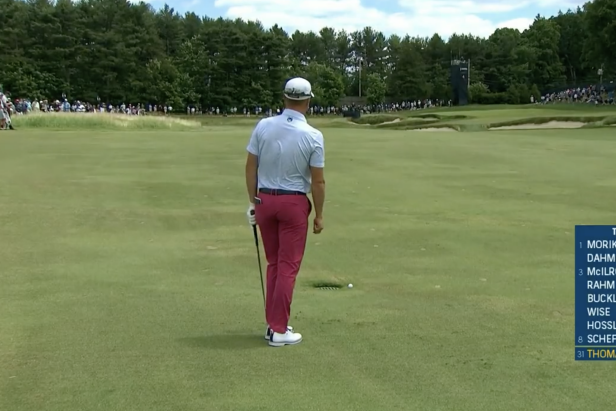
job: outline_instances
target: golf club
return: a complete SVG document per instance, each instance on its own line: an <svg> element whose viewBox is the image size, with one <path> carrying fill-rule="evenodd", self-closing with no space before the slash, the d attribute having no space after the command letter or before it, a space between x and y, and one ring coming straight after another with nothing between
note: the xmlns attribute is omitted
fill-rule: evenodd
<svg viewBox="0 0 616 411"><path fill-rule="evenodd" d="M258 237L257 226L253 224L252 229L253 227L253 232L256 248L257 253L257 257L259 269L261 284L263 300L264 308L266 303L265 300L265 293L263 276L261 260L260 256L259 243ZM255 214L255 210L251 210L251 215Z"/></svg>

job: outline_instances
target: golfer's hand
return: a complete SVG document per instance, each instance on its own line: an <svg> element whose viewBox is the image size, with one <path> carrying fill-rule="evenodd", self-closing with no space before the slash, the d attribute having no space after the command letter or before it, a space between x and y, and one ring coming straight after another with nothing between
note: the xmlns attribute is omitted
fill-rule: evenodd
<svg viewBox="0 0 616 411"><path fill-rule="evenodd" d="M313 233L316 234L320 234L324 227L323 222L323 218L321 217L315 217L313 223Z"/></svg>
<svg viewBox="0 0 616 411"><path fill-rule="evenodd" d="M250 203L246 214L249 224L252 226L256 225L255 209L255 205L251 203Z"/></svg>

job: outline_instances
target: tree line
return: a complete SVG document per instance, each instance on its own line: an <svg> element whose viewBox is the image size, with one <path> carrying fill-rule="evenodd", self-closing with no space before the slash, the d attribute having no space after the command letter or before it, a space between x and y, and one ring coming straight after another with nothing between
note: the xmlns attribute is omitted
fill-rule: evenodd
<svg viewBox="0 0 616 411"><path fill-rule="evenodd" d="M616 71L616 0L597 0L551 17L537 16L531 26L523 32L508 28L497 29L488 39L458 33L446 40L437 34L430 37L386 35L369 27L353 32L324 28L317 32L286 32L279 26L265 28L259 22L201 17L192 12L181 15L167 5L158 10L143 2L136 4L123 0L0 0L0 84L14 96L41 99L58 99L63 95L72 100L134 104L166 104L178 108L193 105L204 107L270 107L280 103L280 89L290 75L303 75L313 83L316 104L327 106L337 105L342 96L364 96L371 105L390 100L451 99L450 68L452 58L470 61L471 102L526 103L530 94L600 83L602 79L613 79Z"/></svg>

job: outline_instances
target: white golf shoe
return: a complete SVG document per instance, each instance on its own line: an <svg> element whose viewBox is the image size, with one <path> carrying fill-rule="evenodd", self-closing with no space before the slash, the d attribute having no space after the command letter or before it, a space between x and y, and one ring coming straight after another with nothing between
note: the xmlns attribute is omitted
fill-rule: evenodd
<svg viewBox="0 0 616 411"><path fill-rule="evenodd" d="M292 345L300 343L302 340L302 335L299 333L295 333L292 331L287 330L286 333L283 334L275 332L272 333L269 340L269 345L275 347L281 347L287 345Z"/></svg>
<svg viewBox="0 0 616 411"><path fill-rule="evenodd" d="M268 326L266 330L265 336L264 338L269 341L272 333L273 332L269 326ZM293 331L293 327L289 326L287 326L287 330L292 332Z"/></svg>

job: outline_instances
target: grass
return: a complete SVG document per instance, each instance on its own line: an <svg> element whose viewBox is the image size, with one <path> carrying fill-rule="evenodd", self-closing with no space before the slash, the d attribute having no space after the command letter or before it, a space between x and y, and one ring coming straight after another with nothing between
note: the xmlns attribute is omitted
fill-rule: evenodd
<svg viewBox="0 0 616 411"><path fill-rule="evenodd" d="M419 133L363 127L343 128L337 120L315 119L326 135L328 189L324 233L309 236L305 260L296 287L291 323L306 339L296 347L273 349L265 344L260 284L252 234L245 221L244 152L252 118L221 126L207 123L194 131L55 131L21 128L0 135L0 411L78 411L261 410L292 406L293 410L548 411L609 409L615 400L612 364L574 363L573 232L574 224L613 224L616 193L613 160L616 153L613 129L508 131L472 133ZM315 284L355 285L335 291L315 289ZM498 109L492 117L473 111L487 123L504 116ZM538 111L523 108L519 116L538 117Z"/></svg>
<svg viewBox="0 0 616 411"><path fill-rule="evenodd" d="M78 129L134 130L158 130L165 129L179 131L194 130L202 127L201 123L192 119L185 119L177 117L165 116L130 116L118 114L96 113L34 113L22 116L14 116L14 123L16 127L31 129L71 130Z"/></svg>

